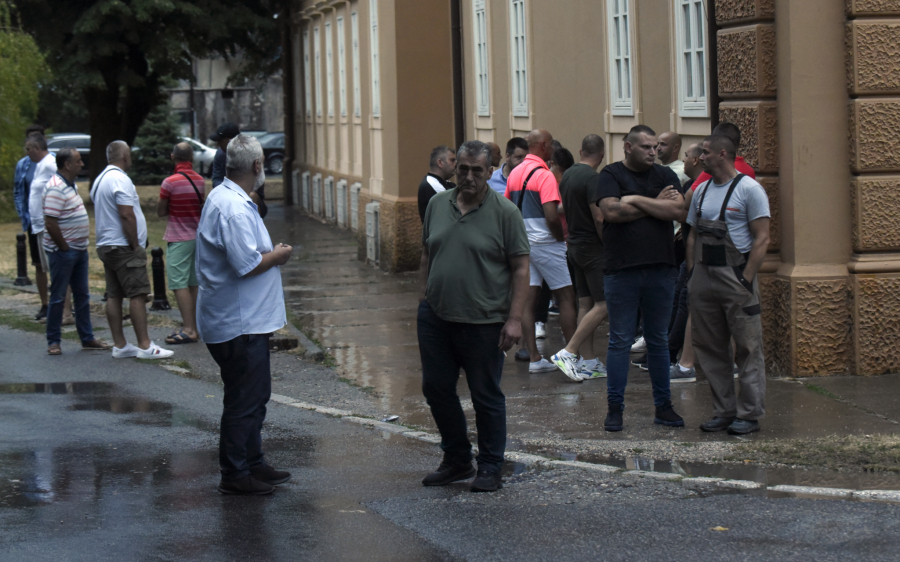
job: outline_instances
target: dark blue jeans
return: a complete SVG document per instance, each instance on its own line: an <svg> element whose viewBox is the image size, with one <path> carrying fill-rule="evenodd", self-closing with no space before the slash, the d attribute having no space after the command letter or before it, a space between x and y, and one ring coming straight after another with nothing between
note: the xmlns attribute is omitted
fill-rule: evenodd
<svg viewBox="0 0 900 562"><path fill-rule="evenodd" d="M427 301L423 301L418 308L417 326L419 346L423 369L423 392L441 435L445 459L453 463L472 462L471 444L467 435L466 419L456 390L461 367L465 373L475 412L478 443L477 461L480 470L499 471L503 463L507 434L506 430L505 397L499 387L504 357L498 346L503 324L469 324L444 321L434 313Z"/></svg>
<svg viewBox="0 0 900 562"><path fill-rule="evenodd" d="M654 404L658 406L670 400L669 371L668 328L672 310L674 289L677 278L677 270L668 266L659 266L620 271L604 276L610 327L610 337L607 359L608 404L624 404L624 395L629 367L630 349L633 343L638 312L642 315L644 336L647 346L648 365L653 391Z"/></svg>
<svg viewBox="0 0 900 562"><path fill-rule="evenodd" d="M61 340L61 327L63 310L67 289L71 285L73 298L73 311L80 340L84 343L94 340L90 315L88 279L88 250L71 250L65 251L46 252L50 269L51 285L46 327L46 333L48 345L59 344Z"/></svg>
<svg viewBox="0 0 900 562"><path fill-rule="evenodd" d="M683 346L689 314L688 294L687 285L688 278L686 269L686 265L683 261L679 269L679 274L675 289L673 301L672 314L668 330L668 336L670 359L670 363L675 363L679 352Z"/></svg>
<svg viewBox="0 0 900 562"><path fill-rule="evenodd" d="M264 464L264 455L261 444L261 430L266 414L266 405L271 395L271 381L269 347L269 334L252 334L239 336L226 342L206 345L220 369L224 387L223 410L220 427L219 461L223 480L236 480L249 474L250 468Z"/></svg>

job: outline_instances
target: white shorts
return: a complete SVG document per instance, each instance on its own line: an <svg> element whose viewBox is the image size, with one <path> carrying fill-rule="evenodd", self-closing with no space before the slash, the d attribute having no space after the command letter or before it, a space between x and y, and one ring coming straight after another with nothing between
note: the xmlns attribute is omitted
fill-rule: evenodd
<svg viewBox="0 0 900 562"><path fill-rule="evenodd" d="M566 246L564 242L552 243L554 244L531 245L530 256L530 285L540 287L545 279L551 291L572 285L571 279L566 260Z"/></svg>

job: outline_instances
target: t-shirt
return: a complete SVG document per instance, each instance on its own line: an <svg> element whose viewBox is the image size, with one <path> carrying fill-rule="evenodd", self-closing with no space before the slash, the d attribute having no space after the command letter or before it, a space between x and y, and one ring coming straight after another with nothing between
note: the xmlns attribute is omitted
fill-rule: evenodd
<svg viewBox="0 0 900 562"><path fill-rule="evenodd" d="M499 194L504 196L506 189L508 177L504 176L502 172L504 166L502 163L499 168L493 172L492 176L488 179L488 185Z"/></svg>
<svg viewBox="0 0 900 562"><path fill-rule="evenodd" d="M559 187L562 202L568 227L568 244L603 244L597 232L590 206L596 186L596 178L599 174L587 164L577 163L568 169L563 175Z"/></svg>
<svg viewBox="0 0 900 562"><path fill-rule="evenodd" d="M749 226L751 221L764 217L770 217L770 211L768 197L763 187L752 178L744 176L736 187L728 203L725 215L725 220L731 239L738 251L746 253L752 249L753 239ZM702 218L713 220L718 220L723 201L732 181L720 186L711 181L708 188L704 185L697 189L692 199L687 221L692 226L696 225L698 210L701 198L703 199Z"/></svg>
<svg viewBox="0 0 900 562"><path fill-rule="evenodd" d="M683 184L690 179L684 172L684 162L680 160L676 160L674 161L663 165L673 170L676 174L679 180L679 184Z"/></svg>
<svg viewBox="0 0 900 562"><path fill-rule="evenodd" d="M48 181L44 191L43 216L56 218L63 238L72 250L87 250L89 241L89 218L75 184L70 182L57 173ZM51 252L57 251L58 247L49 234L45 234L43 238L43 244L46 251Z"/></svg>
<svg viewBox="0 0 900 562"><path fill-rule="evenodd" d="M492 190L487 188L485 198L479 206L462 215L456 204L457 190L451 189L435 195L427 209L423 229L422 242L428 252L429 268L426 289L426 298L433 311L444 321L478 324L504 323L509 315L512 281L510 258L529 254L530 249L522 217L515 205Z"/></svg>
<svg viewBox="0 0 900 562"><path fill-rule="evenodd" d="M44 190L47 183L57 171L56 158L54 154L48 153L37 163L33 179L31 183L29 197L29 211L31 218L32 233L36 234L44 231L43 206Z"/></svg>
<svg viewBox="0 0 900 562"><path fill-rule="evenodd" d="M753 179L756 179L755 171L748 165L743 157L737 156L734 163L736 171L746 175ZM693 183L691 187L692 190L696 190L700 185L710 180L711 179L711 175L704 171Z"/></svg>
<svg viewBox="0 0 900 562"><path fill-rule="evenodd" d="M512 170L508 178L505 197L518 206L522 193L522 187L532 170L538 169L528 181L525 195L521 202L521 207L529 242L533 245L554 244L559 242L552 234L547 224L543 207L543 203L554 202L560 202L559 188L556 179L543 160L536 156L530 154L525 157L522 163Z"/></svg>
<svg viewBox="0 0 900 562"><path fill-rule="evenodd" d="M205 183L202 177L193 170L191 162L178 162L175 168L175 173L164 180L160 190L160 200L169 200L168 209L168 220L164 236L164 240L168 242L179 242L195 240L202 209L198 191L202 197L205 191ZM182 173L187 174L194 183L193 187L190 182Z"/></svg>
<svg viewBox="0 0 900 562"><path fill-rule="evenodd" d="M671 221L662 220L648 216L633 221L621 223L603 222L603 235L605 266L604 271L608 273L626 269L664 265L675 266L674 241L674 233ZM596 192L594 198L595 203L609 197L619 198L629 195L637 195L654 198L666 187L680 185L677 177L671 169L658 164L643 172L635 172L628 169L623 162L616 162L605 167L598 176Z"/></svg>
<svg viewBox="0 0 900 562"><path fill-rule="evenodd" d="M140 200L133 183L124 171L110 164L95 181L91 189L91 198L94 202L95 208L95 218L96 246L128 246L129 242L125 236L118 210L118 206L132 205L137 224L137 233L140 246L146 248L147 240L147 232L146 221L140 205Z"/></svg>
<svg viewBox="0 0 900 562"><path fill-rule="evenodd" d="M455 187L454 183L444 180L433 173L428 173L419 185L418 192L418 207L420 218L424 223L425 212L431 198L436 194Z"/></svg>

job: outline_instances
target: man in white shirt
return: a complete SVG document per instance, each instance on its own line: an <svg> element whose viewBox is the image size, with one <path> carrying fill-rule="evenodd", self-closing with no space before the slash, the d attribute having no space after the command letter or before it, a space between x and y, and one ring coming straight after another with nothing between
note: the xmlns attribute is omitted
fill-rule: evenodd
<svg viewBox="0 0 900 562"><path fill-rule="evenodd" d="M681 154L682 140L680 135L674 132L665 132L660 134L657 140L657 156L661 164L673 170L678 176L681 186L690 178L685 174L684 167L684 162L677 157Z"/></svg>
<svg viewBox="0 0 900 562"><path fill-rule="evenodd" d="M126 173L131 165L131 150L125 141L114 141L107 147L106 154L109 165L97 178L91 188L90 194L95 206L95 221L97 253L104 266L107 296L106 313L115 344L111 354L115 358L135 357L149 359L159 359L173 355L172 351L161 348L151 341L148 334L146 304L148 295L152 292L147 272L146 258L147 232L146 223L134 185ZM124 335L122 308L124 298L130 298L130 314L137 341L137 346L128 343Z"/></svg>
<svg viewBox="0 0 900 562"><path fill-rule="evenodd" d="M31 183L28 203L31 220L31 232L37 239L41 266L36 266L37 271L36 280L39 287L44 287L43 293L46 294L47 278L49 266L42 242L45 227L43 209L44 190L47 183L57 171L56 160L55 156L48 151L45 137L40 134L33 134L28 137L25 143L25 153L35 165L35 172ZM36 319L46 316L46 311L44 306Z"/></svg>

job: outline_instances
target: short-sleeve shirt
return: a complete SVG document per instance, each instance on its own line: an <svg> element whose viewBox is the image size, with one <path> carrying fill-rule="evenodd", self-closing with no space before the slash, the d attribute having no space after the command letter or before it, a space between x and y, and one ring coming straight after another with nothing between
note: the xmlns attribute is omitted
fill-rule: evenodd
<svg viewBox="0 0 900 562"><path fill-rule="evenodd" d="M504 165L502 164L495 170L488 181L488 186L501 195L505 194L508 178L509 177L503 175L503 171Z"/></svg>
<svg viewBox="0 0 900 562"><path fill-rule="evenodd" d="M636 220L620 223L605 221L603 225L603 236L605 265L604 272L609 273L628 269L666 265L675 266L674 233L671 221L646 216ZM631 171L621 162L615 162L605 167L599 174L594 202L610 197L621 198L628 195L637 195L654 198L667 186L680 186L677 175L670 169L658 164L642 172Z"/></svg>
<svg viewBox="0 0 900 562"><path fill-rule="evenodd" d="M747 164L744 158L740 156L736 156L734 164L736 171L750 177L750 178L755 179L756 177L755 172L752 167ZM701 185L707 182L712 178L710 174L704 171L692 184L691 189L695 191Z"/></svg>
<svg viewBox="0 0 900 562"><path fill-rule="evenodd" d="M524 198L521 202L522 213L529 242L533 245L552 244L558 243L547 225L543 207L543 203L554 202L560 202L559 188L556 179L543 160L536 156L530 154L509 174L505 197L517 205L522 197L522 188L531 171L537 169L528 181Z"/></svg>
<svg viewBox="0 0 900 562"><path fill-rule="evenodd" d="M140 205L140 199L133 183L127 174L117 166L109 165L98 177L94 182L90 192L91 198L94 203L95 213L96 246L128 246L129 244L124 232L118 210L118 206L132 206L136 220L138 240L141 247L147 247L147 230L146 221Z"/></svg>
<svg viewBox="0 0 900 562"><path fill-rule="evenodd" d="M193 170L191 162L178 162L175 168L175 173L164 180L160 190L160 200L169 200L168 207L168 219L164 239L168 242L180 242L194 240L199 222L202 208L200 197L205 193L205 180ZM182 174L187 174L193 182L193 184Z"/></svg>
<svg viewBox="0 0 900 562"><path fill-rule="evenodd" d="M511 258L529 254L530 249L522 217L516 206L488 187L482 204L463 215L456 204L457 188L434 195L427 210L423 227L423 244L428 253L429 263L426 298L433 311L444 321L477 324L501 323L506 321L510 311L512 279Z"/></svg>
<svg viewBox="0 0 900 562"><path fill-rule="evenodd" d="M63 238L71 250L87 250L89 242L89 218L75 184L70 182L57 173L48 181L44 191L43 216L56 218ZM58 247L52 238L46 234L43 238L43 244L46 251L51 252L57 251Z"/></svg>
<svg viewBox="0 0 900 562"><path fill-rule="evenodd" d="M752 249L753 239L749 226L751 221L764 217L770 217L770 211L768 197L763 187L752 178L744 176L736 187L729 200L725 215L725 220L731 239L738 251L746 253ZM732 181L721 185L710 182L708 188L705 184L697 189L692 199L687 221L692 226L696 225L697 213L701 198L703 199L702 219L718 220L722 204Z"/></svg>
<svg viewBox="0 0 900 562"><path fill-rule="evenodd" d="M602 244L596 229L590 206L596 187L597 172L587 164L577 163L565 171L560 182L559 188L568 228L568 244Z"/></svg>
<svg viewBox="0 0 900 562"><path fill-rule="evenodd" d="M37 163L33 179L31 183L29 197L29 211L31 218L32 233L36 234L44 231L45 228L43 216L43 199L45 186L57 171L56 158L54 154L48 153Z"/></svg>
<svg viewBox="0 0 900 562"><path fill-rule="evenodd" d="M262 261L262 255L273 250L272 241L256 206L240 186L225 178L218 188L212 190L205 203L197 233L195 262L198 280L197 325L201 338L207 343L223 343L242 335L271 333L283 327L287 323L280 269L277 265L258 275L248 276Z"/></svg>

